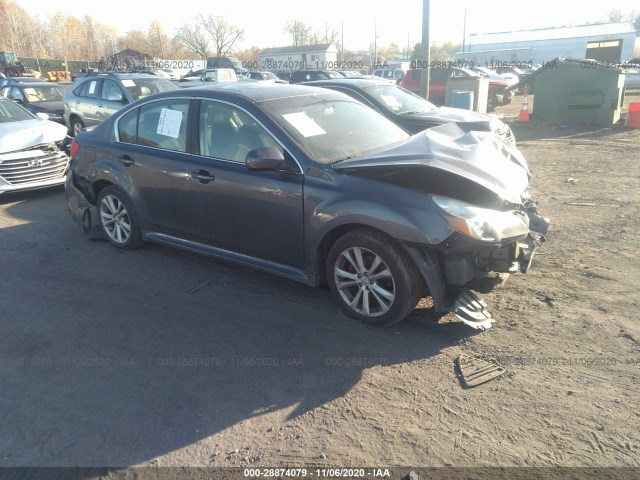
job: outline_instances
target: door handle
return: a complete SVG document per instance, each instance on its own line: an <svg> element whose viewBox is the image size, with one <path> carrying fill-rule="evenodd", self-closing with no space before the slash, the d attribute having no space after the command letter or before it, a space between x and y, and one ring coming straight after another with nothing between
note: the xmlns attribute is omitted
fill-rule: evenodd
<svg viewBox="0 0 640 480"><path fill-rule="evenodd" d="M125 154L117 158L119 159L119 160L122 165L127 166L133 165L135 162L129 155Z"/></svg>
<svg viewBox="0 0 640 480"><path fill-rule="evenodd" d="M215 177L205 170L196 170L190 173L191 178L192 178L200 183L206 184L215 180Z"/></svg>

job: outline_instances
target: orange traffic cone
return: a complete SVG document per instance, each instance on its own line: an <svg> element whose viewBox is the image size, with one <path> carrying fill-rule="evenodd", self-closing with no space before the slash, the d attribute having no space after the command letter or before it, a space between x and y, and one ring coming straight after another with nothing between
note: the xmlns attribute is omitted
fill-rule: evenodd
<svg viewBox="0 0 640 480"><path fill-rule="evenodd" d="M530 118L529 119L528 98L528 93L524 93L524 99L522 105L517 121L520 122L529 122Z"/></svg>

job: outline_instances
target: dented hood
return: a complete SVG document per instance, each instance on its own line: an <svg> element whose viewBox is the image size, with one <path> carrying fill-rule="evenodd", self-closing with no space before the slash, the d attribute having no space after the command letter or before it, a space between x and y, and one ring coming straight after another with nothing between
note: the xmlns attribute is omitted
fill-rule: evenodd
<svg viewBox="0 0 640 480"><path fill-rule="evenodd" d="M521 195L527 189L531 175L527 163L520 151L514 146L506 144L488 131L468 131L460 126L451 123L435 127L415 135L398 145L368 155L342 161L333 165L335 170L363 176L464 200L482 204L508 203L521 204Z"/></svg>
<svg viewBox="0 0 640 480"><path fill-rule="evenodd" d="M67 134L67 130L65 126L51 121L40 119L35 119L31 120L17 121L0 124L0 153L6 153L25 149L37 145L60 141L64 139Z"/></svg>

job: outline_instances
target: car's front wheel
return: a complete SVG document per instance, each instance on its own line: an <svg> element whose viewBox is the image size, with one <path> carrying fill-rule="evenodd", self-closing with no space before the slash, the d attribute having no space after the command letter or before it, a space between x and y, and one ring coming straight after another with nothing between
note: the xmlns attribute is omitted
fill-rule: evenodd
<svg viewBox="0 0 640 480"><path fill-rule="evenodd" d="M347 315L364 322L379 326L389 326L403 320L415 307L425 290L423 280L417 268L400 246L380 232L367 229L358 229L346 234L335 242L329 253L326 265L326 275L331 291Z"/></svg>
<svg viewBox="0 0 640 480"><path fill-rule="evenodd" d="M99 220L102 231L108 240L115 246L124 250L134 249L140 247L144 242L141 235L139 224L135 215L130 201L126 193L116 186L110 186L103 189L99 194L97 203L99 214Z"/></svg>

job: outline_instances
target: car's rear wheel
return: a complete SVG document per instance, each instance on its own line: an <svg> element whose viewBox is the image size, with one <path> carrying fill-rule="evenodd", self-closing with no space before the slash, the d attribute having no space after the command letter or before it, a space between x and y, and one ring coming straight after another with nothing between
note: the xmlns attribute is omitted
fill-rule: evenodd
<svg viewBox="0 0 640 480"><path fill-rule="evenodd" d="M487 111L490 112L494 112L498 104L498 101L496 95L492 93L491 92L488 96L487 101Z"/></svg>
<svg viewBox="0 0 640 480"><path fill-rule="evenodd" d="M126 193L116 186L109 186L100 191L97 204L99 212L99 220L102 231L108 240L115 246L124 250L130 250L140 247L144 242L142 239L140 228L131 203Z"/></svg>
<svg viewBox="0 0 640 480"><path fill-rule="evenodd" d="M346 234L335 242L329 253L326 265L326 275L332 293L346 314L363 322L379 326L389 326L401 321L413 310L424 291L424 283L419 271L400 246L380 232L366 229L358 229Z"/></svg>
<svg viewBox="0 0 640 480"><path fill-rule="evenodd" d="M79 134L81 130L85 128L85 126L81 119L74 117L71 123L71 132L74 137L75 137Z"/></svg>

